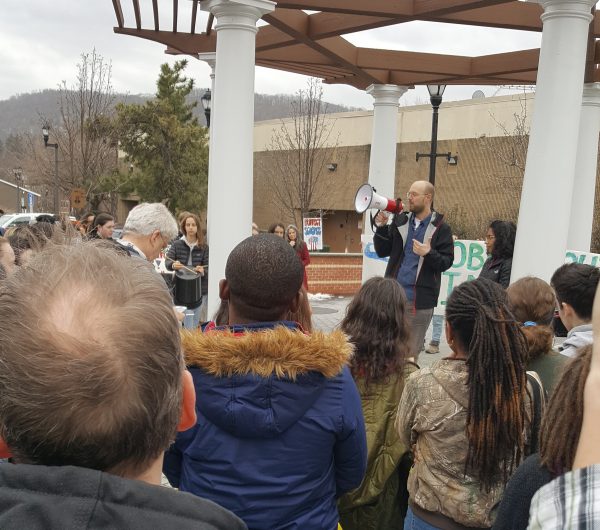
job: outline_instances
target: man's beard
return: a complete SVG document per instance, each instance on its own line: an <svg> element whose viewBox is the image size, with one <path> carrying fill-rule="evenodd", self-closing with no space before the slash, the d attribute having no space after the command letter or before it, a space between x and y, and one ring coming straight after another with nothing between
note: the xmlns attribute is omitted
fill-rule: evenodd
<svg viewBox="0 0 600 530"><path fill-rule="evenodd" d="M413 213L417 215L423 212L425 208L424 204L420 205L416 205L414 204L408 208Z"/></svg>

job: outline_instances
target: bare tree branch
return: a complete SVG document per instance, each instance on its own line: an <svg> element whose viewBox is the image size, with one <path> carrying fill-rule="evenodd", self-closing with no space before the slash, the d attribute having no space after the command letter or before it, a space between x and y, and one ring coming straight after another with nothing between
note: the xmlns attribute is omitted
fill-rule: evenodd
<svg viewBox="0 0 600 530"><path fill-rule="evenodd" d="M322 176L327 161L337 150L339 139L330 140L335 122L325 121L326 107L322 100L322 88L319 80L311 78L304 90L299 90L292 105L292 118L287 121L281 120L279 129L273 131L271 140L266 150L269 155L261 158L260 169L265 174L267 183L273 191L277 206L295 220L296 226L301 226L302 220L310 211L312 206L322 198L326 191Z"/></svg>

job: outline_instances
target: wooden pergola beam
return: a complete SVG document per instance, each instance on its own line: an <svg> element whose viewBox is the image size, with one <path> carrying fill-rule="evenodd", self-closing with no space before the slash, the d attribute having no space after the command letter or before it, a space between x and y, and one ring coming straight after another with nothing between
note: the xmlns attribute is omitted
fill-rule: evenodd
<svg viewBox="0 0 600 530"><path fill-rule="evenodd" d="M513 2L513 0L420 0L414 3L414 7L413 16L437 16L449 14L486 7L492 5L499 5Z"/></svg>
<svg viewBox="0 0 600 530"><path fill-rule="evenodd" d="M466 75L470 74L471 62L471 58L451 55L443 55L415 52L410 52L364 48L357 48L358 52L357 61L357 66L365 69L407 71L425 73L431 73L439 75Z"/></svg>
<svg viewBox="0 0 600 530"><path fill-rule="evenodd" d="M263 19L276 28L292 37L297 41L317 51L334 62L347 69L358 77L363 79L369 84L385 82L380 78L374 78L364 73L360 68L356 66L356 48L347 41L340 37L334 37L317 41L312 40L308 35L309 25L309 15L299 11L292 17L286 16L279 12L275 12L265 15Z"/></svg>
<svg viewBox="0 0 600 530"><path fill-rule="evenodd" d="M471 74L474 76L486 76L534 71L536 70L539 62L540 49L531 49L477 57L472 58L472 63Z"/></svg>
<svg viewBox="0 0 600 530"><path fill-rule="evenodd" d="M329 83L343 82L363 89L371 84L388 83L411 85L436 82L450 84L492 84L503 83L526 84L535 83L540 50L535 49L473 57L355 47L340 34L393 25L412 20L423 20L459 24L539 31L541 27L539 4L508 0L352 0L279 0L276 9L262 18L270 24L259 28L256 41L256 65L320 77ZM142 29L139 0L132 0L136 28L125 28L120 0L112 0L117 20L116 33L139 37L164 44L169 54L185 54L195 56L200 53L215 52L217 39L212 30L212 14L209 18L206 33L195 33L198 3L193 3L189 33L177 32L178 0L173 0L173 31L159 31L158 0L153 0L154 30ZM600 44L593 39L600 27L597 14L590 31L590 50L588 54L588 78L599 78ZM322 11L309 15L299 9L313 9Z"/></svg>
<svg viewBox="0 0 600 530"><path fill-rule="evenodd" d="M183 54L196 56L199 53L203 53L214 52L216 48L216 35L209 36L202 34L174 33L170 31L157 31L144 29L140 30L132 28L123 28L115 27L114 32L118 34L133 36L160 43L168 47L179 51Z"/></svg>

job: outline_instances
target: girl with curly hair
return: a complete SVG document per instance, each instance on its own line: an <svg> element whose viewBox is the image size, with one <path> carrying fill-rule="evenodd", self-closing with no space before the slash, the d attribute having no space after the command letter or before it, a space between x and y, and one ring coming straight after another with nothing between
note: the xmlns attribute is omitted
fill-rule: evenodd
<svg viewBox="0 0 600 530"><path fill-rule="evenodd" d="M364 530L384 528L401 528L404 515L401 506L401 497L405 487L400 478L399 467L409 448L400 442L394 426L397 406L403 391L405 379L417 366L407 361L410 351L410 332L406 321L407 301L403 288L394 278L373 277L364 284L348 306L346 315L341 324L341 328L348 336L355 349L350 367L360 394L367 433L368 455L366 476L360 487L342 497L339 502L340 522L344 530Z"/></svg>
<svg viewBox="0 0 600 530"><path fill-rule="evenodd" d="M499 283L502 287L507 288L510 282L513 255L516 233L516 227L514 223L507 221L496 220L491 222L486 234L486 249L489 257L484 264L479 276L479 278L484 278Z"/></svg>

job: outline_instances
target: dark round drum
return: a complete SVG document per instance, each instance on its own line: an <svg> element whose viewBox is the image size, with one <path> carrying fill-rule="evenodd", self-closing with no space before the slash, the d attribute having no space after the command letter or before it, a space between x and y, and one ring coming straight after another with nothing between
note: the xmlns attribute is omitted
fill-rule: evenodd
<svg viewBox="0 0 600 530"><path fill-rule="evenodd" d="M201 287L201 274L193 273L186 271L180 270L175 273L175 297L177 302L183 305L190 306L197 304L201 301L202 296Z"/></svg>

